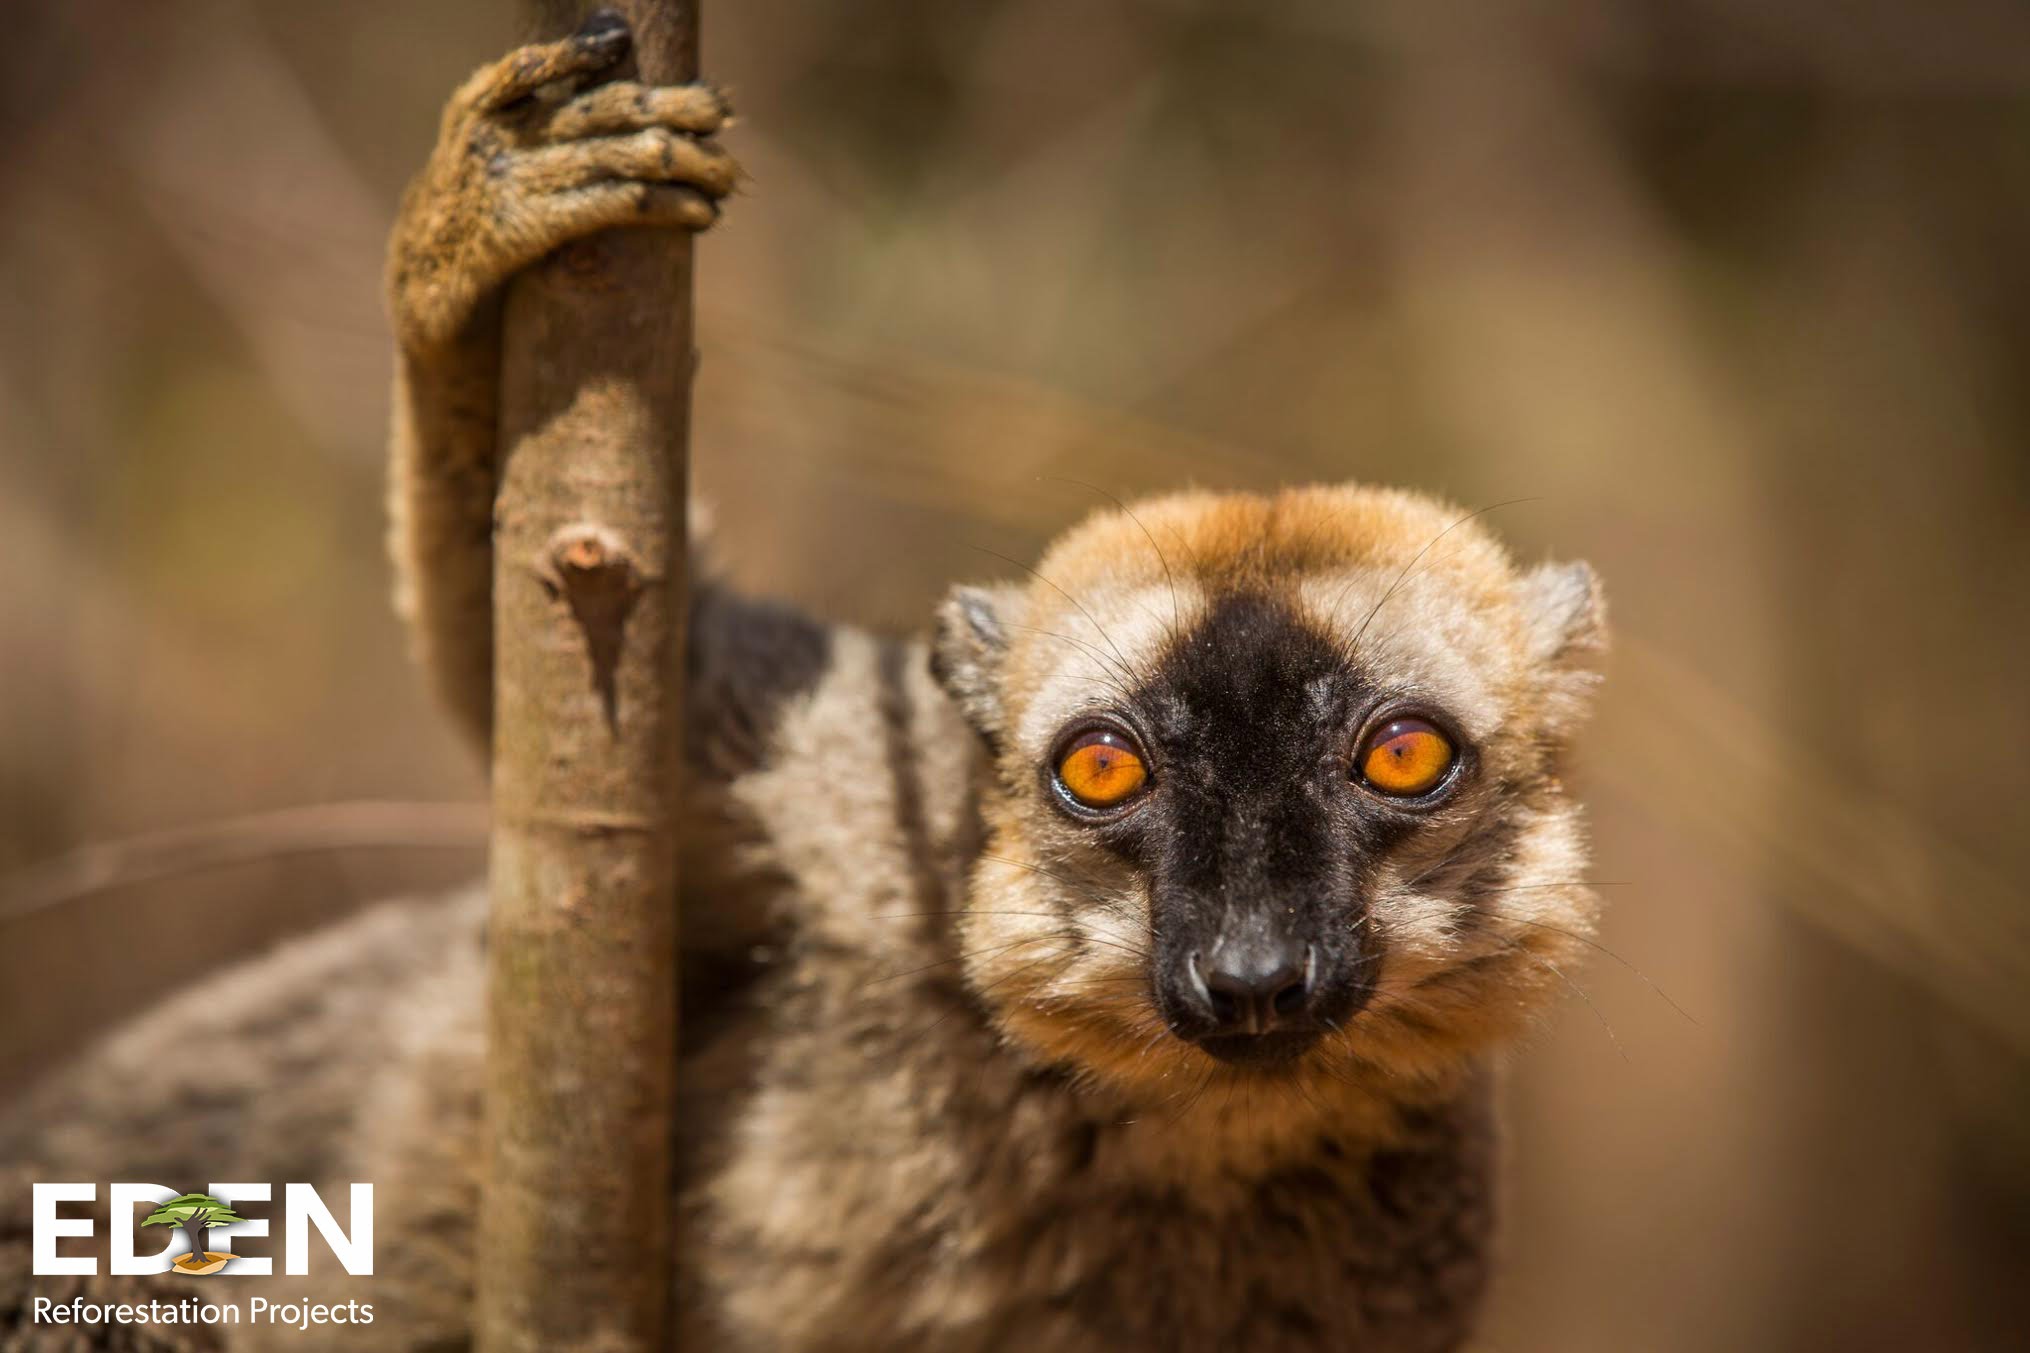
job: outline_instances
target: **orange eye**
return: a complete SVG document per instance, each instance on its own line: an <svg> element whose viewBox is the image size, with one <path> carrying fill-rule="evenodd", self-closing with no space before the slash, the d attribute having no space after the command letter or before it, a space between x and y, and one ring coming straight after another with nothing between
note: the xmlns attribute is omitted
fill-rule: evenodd
<svg viewBox="0 0 2030 1353"><path fill-rule="evenodd" d="M1442 781L1457 757L1449 738L1428 722L1414 718L1402 718L1383 725L1368 736L1358 757L1360 777L1378 792L1397 797L1415 797L1430 791Z"/></svg>
<svg viewBox="0 0 2030 1353"><path fill-rule="evenodd" d="M1077 802L1089 808L1106 808L1118 805L1140 790L1148 780L1146 767L1130 740L1123 734L1109 729L1096 729L1082 735L1069 744L1060 755L1056 769L1058 781Z"/></svg>

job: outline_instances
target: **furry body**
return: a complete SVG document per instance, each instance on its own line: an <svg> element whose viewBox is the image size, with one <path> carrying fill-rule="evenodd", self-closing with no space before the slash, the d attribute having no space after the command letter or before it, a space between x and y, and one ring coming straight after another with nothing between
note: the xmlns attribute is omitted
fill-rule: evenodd
<svg viewBox="0 0 2030 1353"><path fill-rule="evenodd" d="M928 674L924 648L838 631L818 682L783 704L773 756L726 786L770 845L754 876L790 881L773 895L785 937L781 961L725 1010L691 1020L695 1041L679 1077L688 1183L679 1250L686 1316L709 1326L692 1348L1446 1348L1458 1342L1483 1279L1489 1214L1486 1105L1478 1079L1402 1108L1329 1095L1298 1122L1228 1086L1215 1094L1189 1084L1144 1105L1012 1052L983 1017L957 966L957 907L978 852L973 739ZM375 1278L336 1278L320 1297L374 1302L376 1347L438 1347L462 1330L473 1216L482 998L477 897L383 908L226 977L203 1000L158 1010L21 1107L3 1152L25 1178L371 1180L406 1216L380 1233ZM175 1279L100 1278L86 1284L97 1295L181 1294ZM222 1088L213 1070L228 1049L245 1070ZM9 1282L27 1271L24 1235L4 1261ZM37 1280L18 1295L60 1295L64 1280Z"/></svg>
<svg viewBox="0 0 2030 1353"><path fill-rule="evenodd" d="M836 632L825 674L784 706L773 757L727 786L772 846L755 871L792 882L774 895L786 935L781 960L727 1010L699 1016L679 1082L686 1141L680 1298L699 1348L1448 1348L1460 1339L1484 1277L1489 1208L1487 1108L1478 1076L1413 1106L1328 1094L1298 1121L1244 1089L1185 1086L1143 1105L1010 1050L980 1011L956 964L958 922L932 913L960 905L977 850L972 739L927 673L924 648ZM383 908L225 977L203 1000L158 1010L20 1107L3 1154L26 1178L371 1180L405 1215L380 1233L374 1278L334 1278L318 1298L374 1302L376 1347L446 1347L463 1329L474 1205L482 994L477 897ZM80 1281L97 1298L181 1294L176 1278ZM27 1271L24 1234L3 1257L9 1284ZM67 1281L43 1279L9 1294L61 1296ZM223 1087L214 1071L228 1049L245 1069Z"/></svg>
<svg viewBox="0 0 2030 1353"><path fill-rule="evenodd" d="M1517 569L1476 521L1411 494L1333 487L1262 497L1184 495L1098 516L1055 545L1027 585L956 591L928 642L836 629L702 582L691 616L684 916L686 973L677 1279L688 1348L1450 1350L1467 1336L1486 1277L1492 1217L1491 1055L1543 1010L1592 925L1577 813L1557 774L1600 637L1598 592L1584 568ZM371 1181L402 1209L378 1234L375 1277L305 1280L307 1295L376 1304L372 1347L460 1348L469 1296L480 1056L480 903L470 897L387 907L291 946L143 1019L17 1107L0 1130L0 1160L27 1179ZM654 159L659 195L620 175L641 120L681 121L687 138L717 126L717 103L612 85L571 93L613 60L613 39L597 33L514 56L467 84L398 227L392 283L403 349L396 431L397 554L425 660L468 727L487 727L486 517L492 452L489 295L530 256L613 220L616 191L666 225L729 183L715 151ZM1155 1000L1156 977L1240 925L1268 925L1266 905L1346 962L1361 999L1310 1030L1302 1058L1271 1068L1210 1056ZM1412 699L1456 733L1466 758L1444 795L1414 806L1379 801L1345 773L1363 710ZM1047 778L1061 729L1103 715L1146 729L1150 804L1102 828L1064 811ZM17 1324L31 1295L67 1296L67 1280L27 1280L25 1208L0 1219L0 1347L203 1347L232 1331L56 1331ZM1309 856L1296 821L1354 843L1326 901L1275 892ZM1153 825L1197 804L1186 850L1152 864ZM147 1299L178 1278L69 1280L95 1295ZM516 243L473 241L480 216ZM503 191L539 159L549 179Z"/></svg>

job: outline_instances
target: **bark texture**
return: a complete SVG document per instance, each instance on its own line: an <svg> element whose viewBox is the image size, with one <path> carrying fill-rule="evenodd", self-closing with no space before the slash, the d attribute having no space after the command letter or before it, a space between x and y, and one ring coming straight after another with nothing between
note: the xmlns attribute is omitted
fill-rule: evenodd
<svg viewBox="0 0 2030 1353"><path fill-rule="evenodd" d="M676 1028L676 825L685 593L685 478L691 364L691 237L677 230L620 230L563 249L515 280L505 301L494 589L495 677L486 1141L477 1278L476 1342L483 1353L668 1347L670 1130ZM658 84L696 78L695 0L629 0L614 5L631 23L640 78ZM542 37L571 33L593 6L559 0L523 0Z"/></svg>

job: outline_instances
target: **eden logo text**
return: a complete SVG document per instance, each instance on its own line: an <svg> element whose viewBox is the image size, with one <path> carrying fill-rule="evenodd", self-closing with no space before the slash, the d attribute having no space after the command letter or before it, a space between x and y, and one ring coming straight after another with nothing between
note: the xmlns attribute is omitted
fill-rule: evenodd
<svg viewBox="0 0 2030 1353"><path fill-rule="evenodd" d="M270 1237L270 1216L258 1205L272 1202L275 1186L265 1183L212 1183L204 1193L182 1192L151 1183L113 1183L107 1186L106 1272L117 1276L177 1272L192 1275L268 1276L274 1272L274 1259L264 1254L235 1255L234 1241ZM373 1185L349 1184L348 1217L343 1226L311 1184L281 1184L282 1271L289 1276L310 1273L313 1228L331 1257L348 1275L365 1276L373 1272ZM96 1205L100 1186L89 1182L34 1183L32 1272L39 1276L100 1274L99 1245L95 1216L79 1214L78 1205ZM163 1228L142 1241L143 1227ZM155 1234L168 1234L167 1244L156 1245Z"/></svg>

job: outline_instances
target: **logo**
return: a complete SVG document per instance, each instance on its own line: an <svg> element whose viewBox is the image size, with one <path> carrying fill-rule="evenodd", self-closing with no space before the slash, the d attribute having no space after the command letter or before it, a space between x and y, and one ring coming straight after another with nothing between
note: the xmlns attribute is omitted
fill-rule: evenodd
<svg viewBox="0 0 2030 1353"><path fill-rule="evenodd" d="M373 1273L374 1197L371 1183L350 1184L347 1221L342 1225L312 1184L212 1183L207 1192L178 1192L151 1183L113 1183L108 1187L107 1212L98 1213L99 1187L95 1183L37 1183L32 1187L32 1273L38 1276L97 1276L101 1270L101 1258L85 1242L97 1239L102 1218L109 1255L106 1271L116 1276L176 1273L193 1276L262 1277L275 1273L277 1259L266 1254L235 1254L235 1240L268 1239L272 1222L267 1209L250 1206L270 1202L279 1187L282 1272L293 1277L311 1272L313 1228L328 1252L318 1261L321 1268L335 1260L347 1275L366 1276ZM142 1251L143 1232L153 1227L167 1228L168 1242L152 1253ZM76 1205L92 1205L96 1215L76 1215Z"/></svg>
<svg viewBox="0 0 2030 1353"><path fill-rule="evenodd" d="M225 1267L234 1258L230 1252L210 1251L206 1243L207 1232L213 1227L245 1222L229 1205L206 1193L185 1193L160 1206L140 1223L144 1226L166 1225L186 1228L191 1246L190 1253L171 1259L172 1270L191 1275L209 1275Z"/></svg>
<svg viewBox="0 0 2030 1353"><path fill-rule="evenodd" d="M316 1266L326 1272L334 1259L348 1276L373 1274L374 1186L351 1183L347 1221L342 1225L310 1184L212 1183L207 1192L178 1192L150 1183L113 1183L107 1188L106 1211L98 1211L99 1185L81 1182L33 1184L32 1273L38 1276L97 1276L102 1258L92 1242L104 1234L110 1275L176 1274L251 1279L273 1275L277 1259L265 1254L235 1254L235 1239L268 1239L272 1218L247 1205L270 1202L279 1186L283 1273L308 1276L312 1268L313 1228L325 1244ZM170 1283L174 1293L136 1284L115 1301L34 1296L32 1322L38 1325L255 1325L270 1329L373 1324L373 1305L364 1301L272 1301L256 1294L237 1301L232 1282L197 1288ZM158 1251L145 1253L136 1245L152 1227L165 1228L169 1238ZM93 1215L78 1215L78 1205L90 1205Z"/></svg>

